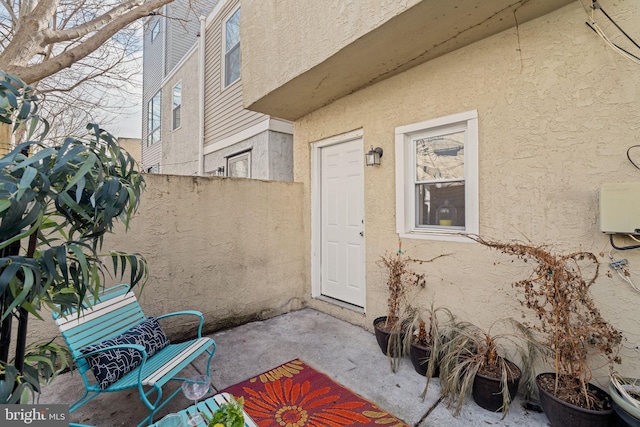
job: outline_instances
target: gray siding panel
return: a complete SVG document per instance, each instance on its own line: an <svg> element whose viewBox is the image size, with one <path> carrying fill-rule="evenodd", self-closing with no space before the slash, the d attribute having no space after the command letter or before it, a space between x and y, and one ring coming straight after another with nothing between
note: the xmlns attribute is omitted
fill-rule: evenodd
<svg viewBox="0 0 640 427"><path fill-rule="evenodd" d="M148 167L159 162L161 150L160 143L157 143L150 147L146 144L148 132L147 124L148 108L148 102L160 89L163 76L163 69L162 64L164 40L165 35L164 24L162 16L156 16L146 21L144 29L143 68L142 126L142 167L146 169ZM156 22L160 22L160 31L152 43L151 41L151 32Z"/></svg>
<svg viewBox="0 0 640 427"><path fill-rule="evenodd" d="M166 20L167 24L167 49L165 57L165 75L168 75L197 41L200 30L200 26L199 17L208 15L218 1L219 0L200 0L190 5L188 1L184 0L177 0L167 5L167 16L178 19L172 19Z"/></svg>
<svg viewBox="0 0 640 427"><path fill-rule="evenodd" d="M206 146L231 136L264 120L268 116L251 111L242 108L242 80L238 81L226 88L222 89L222 57L223 53L222 40L223 23L239 4L237 0L228 3L212 21L206 30L205 65L205 122L204 137Z"/></svg>

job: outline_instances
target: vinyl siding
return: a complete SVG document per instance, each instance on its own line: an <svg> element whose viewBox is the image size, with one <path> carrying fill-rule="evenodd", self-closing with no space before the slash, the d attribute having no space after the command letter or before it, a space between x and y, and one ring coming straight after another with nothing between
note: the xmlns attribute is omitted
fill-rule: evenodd
<svg viewBox="0 0 640 427"><path fill-rule="evenodd" d="M200 29L199 17L208 15L219 0L201 0L194 3L190 6L188 1L184 0L177 0L167 5L167 16L180 19L181 20L173 19L165 20L167 24L166 36L167 40L167 50L165 56L165 76L169 75L174 68L178 64L193 45L197 42Z"/></svg>
<svg viewBox="0 0 640 427"><path fill-rule="evenodd" d="M163 50L165 34L164 21L161 16L156 16L151 18L145 23L144 32L143 65L143 83L142 116L142 168L144 170L153 165L160 162L161 150L161 141L157 142L151 146L147 148L147 140L148 130L147 126L148 108L148 104L152 97L160 90L163 77ZM151 41L151 31L156 22L160 21L160 31L152 43ZM161 127L165 125L164 120L164 116L161 119Z"/></svg>
<svg viewBox="0 0 640 427"><path fill-rule="evenodd" d="M242 80L237 81L228 87L223 89L222 78L222 39L223 23L238 6L239 1L229 1L211 22L206 30L205 65L205 125L204 129L205 147L250 127L264 120L268 116L247 110L242 108Z"/></svg>

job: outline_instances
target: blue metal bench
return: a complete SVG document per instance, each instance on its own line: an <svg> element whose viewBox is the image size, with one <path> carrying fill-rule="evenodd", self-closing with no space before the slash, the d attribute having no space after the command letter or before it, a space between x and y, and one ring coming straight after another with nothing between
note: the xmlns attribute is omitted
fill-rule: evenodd
<svg viewBox="0 0 640 427"><path fill-rule="evenodd" d="M150 414L141 421L140 426L152 424L154 416L165 404L181 391L180 387L162 401L162 387L171 380L184 381L177 374L202 354L208 354L206 374L210 376L210 363L216 348L215 341L201 335L204 319L200 312L189 310L171 313L156 317L158 319L181 315L199 316L198 338L180 343L172 343L162 349L149 358L143 346L133 344L116 346L98 350L99 352L117 348L133 348L142 354L142 363L103 391L93 377L86 374L92 370L86 360L92 354L82 354L81 349L117 336L146 319L134 294L126 283L108 288L101 292L97 301L82 309L79 314L75 311L61 316L54 313L53 316L71 353L84 382L85 387L84 394L70 406L70 412L75 411L102 392L114 392L133 388L137 388L141 399L150 410ZM155 391L156 399L149 399Z"/></svg>

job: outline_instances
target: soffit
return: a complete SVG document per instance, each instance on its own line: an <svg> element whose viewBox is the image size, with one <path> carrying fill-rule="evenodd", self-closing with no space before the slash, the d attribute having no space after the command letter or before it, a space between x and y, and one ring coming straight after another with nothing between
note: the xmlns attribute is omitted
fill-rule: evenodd
<svg viewBox="0 0 640 427"><path fill-rule="evenodd" d="M340 49L336 53L280 85L257 99L245 99L245 108L293 121L344 96L398 74L423 63L487 37L549 13L575 0L460 0L454 1L424 0Z"/></svg>

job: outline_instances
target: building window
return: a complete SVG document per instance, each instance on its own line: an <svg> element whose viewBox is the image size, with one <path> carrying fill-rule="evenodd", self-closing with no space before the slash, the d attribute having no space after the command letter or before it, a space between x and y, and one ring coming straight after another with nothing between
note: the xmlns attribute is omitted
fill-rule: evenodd
<svg viewBox="0 0 640 427"><path fill-rule="evenodd" d="M153 25L151 32L151 42L153 42L155 40L159 33L160 29L160 19L157 19Z"/></svg>
<svg viewBox="0 0 640 427"><path fill-rule="evenodd" d="M234 155L227 158L227 176L231 177L250 178L251 176L250 172L251 168L251 151L246 152Z"/></svg>
<svg viewBox="0 0 640 427"><path fill-rule="evenodd" d="M174 130L180 127L181 123L181 82L178 82L173 88L173 93L172 116L172 129Z"/></svg>
<svg viewBox="0 0 640 427"><path fill-rule="evenodd" d="M161 118L161 94L159 90L148 103L148 112L147 135L147 147L159 141L160 140Z"/></svg>
<svg viewBox="0 0 640 427"><path fill-rule="evenodd" d="M478 136L477 113L475 110L396 128L396 198L397 230L401 237L454 240L468 240L459 233L470 233L477 234L479 230L478 195Z"/></svg>
<svg viewBox="0 0 640 427"><path fill-rule="evenodd" d="M241 54L240 51L240 8L238 8L229 18L225 23L224 38L225 55L224 56L224 86L226 87L237 81L240 77Z"/></svg>

